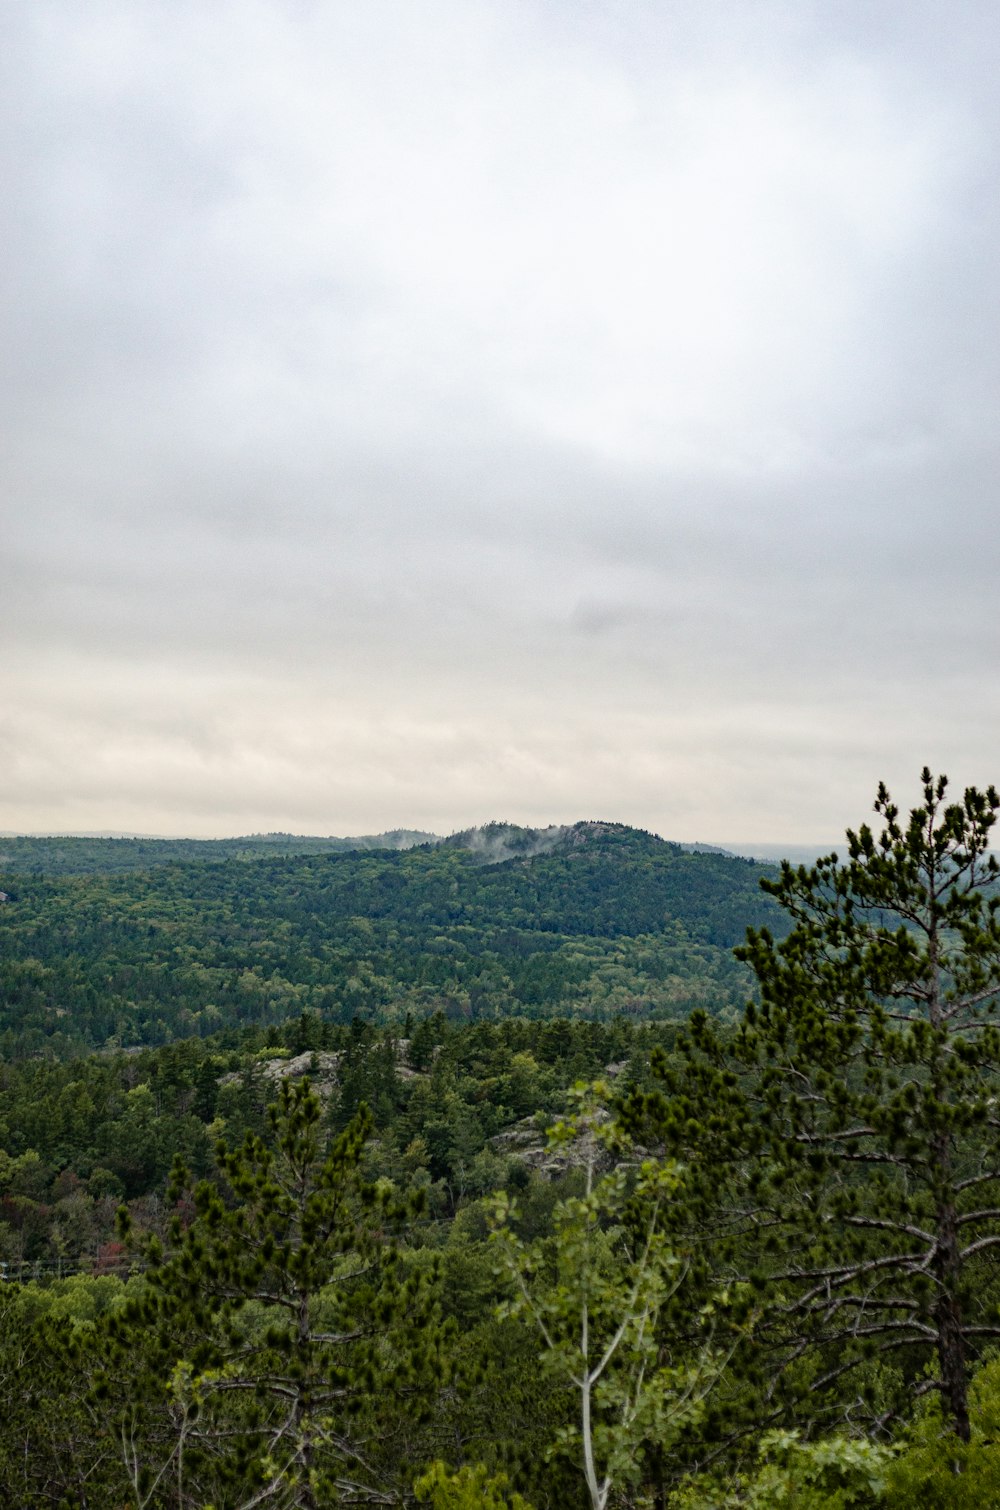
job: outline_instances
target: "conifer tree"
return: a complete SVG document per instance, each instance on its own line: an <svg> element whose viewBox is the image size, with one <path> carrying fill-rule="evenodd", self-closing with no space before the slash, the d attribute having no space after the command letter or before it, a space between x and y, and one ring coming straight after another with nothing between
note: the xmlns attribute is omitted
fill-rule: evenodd
<svg viewBox="0 0 1000 1510"><path fill-rule="evenodd" d="M848 859L829 856L810 869L783 865L779 879L761 883L789 913L793 927L783 942L754 929L739 952L756 974L761 994L734 1035L695 1014L679 1061L657 1060L662 1089L630 1100L625 1120L648 1127L691 1168L684 1218L692 1229L716 1218L715 1262L727 1273L752 1278L768 1299L768 1325L757 1328L773 1405L791 1384L855 1422L868 1399L871 1418L889 1418L893 1379L911 1396L938 1390L945 1420L963 1441L969 1438L968 1386L973 1359L1000 1331L991 1267L1000 1249L1000 1035L994 1018L1000 994L1000 927L997 864L987 847L1000 802L994 789L967 789L961 802L946 801L947 781L923 770L921 803L904 820L883 785L874 804L882 828L848 831Z"/></svg>
<svg viewBox="0 0 1000 1510"><path fill-rule="evenodd" d="M169 1426L127 1402L118 1425L137 1505L247 1507L315 1507L348 1503L399 1504L408 1464L393 1461L393 1433L424 1414L440 1375L442 1338L428 1274L404 1263L388 1234L408 1214L389 1189L365 1181L360 1160L372 1123L364 1107L344 1131L328 1141L320 1101L306 1081L282 1084L280 1102L269 1109L272 1141L249 1136L235 1152L221 1142L217 1151L221 1182L200 1182L189 1196L186 1170L176 1167L170 1196L178 1204L165 1253L155 1239L146 1243L149 1295L129 1310L119 1340L142 1348L154 1377L150 1394L165 1399Z"/></svg>
<svg viewBox="0 0 1000 1510"><path fill-rule="evenodd" d="M91 1369L86 1346L67 1346L68 1323L57 1324L39 1310L39 1299L33 1288L3 1280L0 1284L0 1504L26 1510L70 1506L93 1510L116 1502L117 1467L114 1443L95 1430L96 1418L88 1397ZM86 1340L87 1328L81 1328L81 1337Z"/></svg>

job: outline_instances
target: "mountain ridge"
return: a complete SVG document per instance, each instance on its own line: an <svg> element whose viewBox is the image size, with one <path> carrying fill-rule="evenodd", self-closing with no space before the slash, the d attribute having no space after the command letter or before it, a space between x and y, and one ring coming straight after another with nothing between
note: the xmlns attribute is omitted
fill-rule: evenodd
<svg viewBox="0 0 1000 1510"><path fill-rule="evenodd" d="M284 856L404 851L421 847L467 850L479 864L490 865L529 860L564 850L568 852L591 845L638 845L651 851L661 849L734 858L764 858L737 848L669 840L647 829L607 819L590 819L536 827L496 819L442 836L425 830L398 828L371 835L341 836L300 835L279 831L212 839L90 834L0 835L0 874L77 875L139 871L177 863L260 860ZM822 851L809 849L811 856Z"/></svg>

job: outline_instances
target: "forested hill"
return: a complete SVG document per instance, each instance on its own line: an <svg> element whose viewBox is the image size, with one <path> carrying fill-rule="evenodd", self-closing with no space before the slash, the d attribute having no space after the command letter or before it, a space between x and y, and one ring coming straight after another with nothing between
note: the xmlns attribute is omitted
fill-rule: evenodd
<svg viewBox="0 0 1000 1510"><path fill-rule="evenodd" d="M277 1023L307 1010L344 1023L357 1015L394 1025L438 1011L457 1021L508 1016L685 1016L696 1004L722 1016L736 1013L748 994L748 975L729 953L749 925L781 921L757 884L766 867L718 854L691 854L654 836L616 824L579 824L564 830L525 831L498 824L446 843L406 849L287 855L261 844L253 857L165 864L147 870L62 876L0 870L0 1002L0 1050L7 1058L43 1053L61 1057L95 1048L155 1044L243 1025ZM513 856L492 862L488 846L496 840Z"/></svg>
<svg viewBox="0 0 1000 1510"><path fill-rule="evenodd" d="M221 839L85 836L0 836L0 872L58 875L126 872L191 861L250 860L286 855L324 854L374 849L402 849L434 841L438 836L422 831L396 829L377 835L346 837L302 836L278 832Z"/></svg>

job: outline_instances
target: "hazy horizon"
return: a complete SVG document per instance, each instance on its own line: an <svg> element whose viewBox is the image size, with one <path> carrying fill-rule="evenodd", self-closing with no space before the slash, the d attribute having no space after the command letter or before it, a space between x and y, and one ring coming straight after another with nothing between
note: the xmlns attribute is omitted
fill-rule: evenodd
<svg viewBox="0 0 1000 1510"><path fill-rule="evenodd" d="M694 843L797 845L866 821L880 779L909 807L924 763L964 784L1000 781L994 592L998 504L1000 13L982 0L903 7L882 1L603 5L596 0L376 0L371 6L223 0L217 5L39 0L3 14L0 456L0 829L177 834L452 832L493 811L534 827L596 813Z"/></svg>
<svg viewBox="0 0 1000 1510"><path fill-rule="evenodd" d="M327 834L293 834L271 829L242 834L215 834L195 835L183 833L168 834L132 833L116 831L67 832L42 830L28 833L0 830L0 840L14 838L68 838L154 841L167 843L181 841L208 842L230 842L241 839L284 837L291 839L367 839L397 832L419 832L404 826L400 829L381 829L365 835ZM809 861L838 848L838 841L829 841L825 844L807 843L776 844L768 841L727 846L694 839L680 839L673 835L661 835L654 832L654 836L690 849L718 850L738 857L762 860L790 859L797 863ZM428 833L417 842L440 841L461 833L485 827L504 820L488 820L483 824L463 825L447 834ZM596 820L576 820L580 822L614 822L618 820L604 818Z"/></svg>

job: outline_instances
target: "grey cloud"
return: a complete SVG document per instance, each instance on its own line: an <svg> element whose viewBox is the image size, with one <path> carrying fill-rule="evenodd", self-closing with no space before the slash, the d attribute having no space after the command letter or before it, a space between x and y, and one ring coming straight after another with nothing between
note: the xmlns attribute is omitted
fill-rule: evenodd
<svg viewBox="0 0 1000 1510"><path fill-rule="evenodd" d="M1000 311L996 268L1000 24L989 6L808 5L434 4L314 7L271 0L216 6L43 1L12 15L4 60L1 400L4 408L0 582L4 613L2 828L68 826L151 830L459 828L499 813L541 825L599 813L702 839L823 837L880 776L932 761L987 764L997 741L992 693Z"/></svg>

